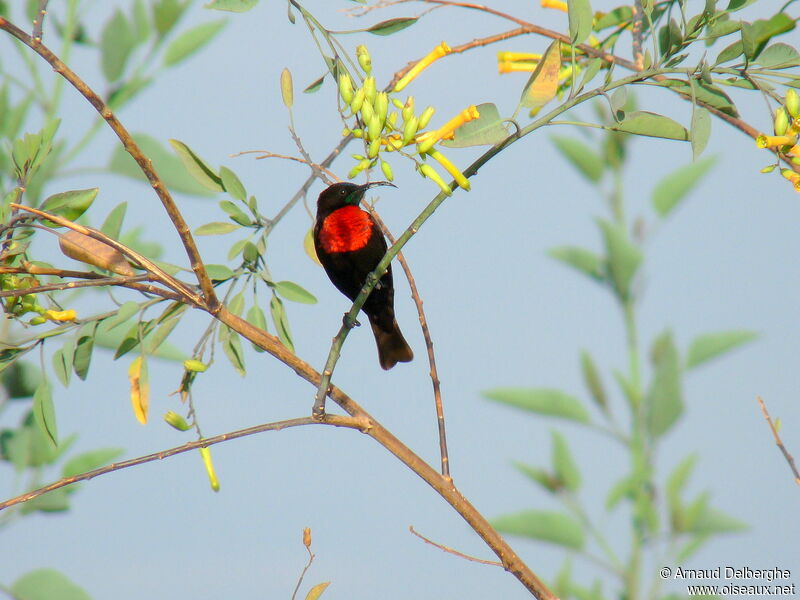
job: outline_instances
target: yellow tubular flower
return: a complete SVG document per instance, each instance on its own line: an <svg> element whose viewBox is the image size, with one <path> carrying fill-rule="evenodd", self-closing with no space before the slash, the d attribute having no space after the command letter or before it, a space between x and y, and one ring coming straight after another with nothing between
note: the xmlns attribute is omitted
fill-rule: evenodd
<svg viewBox="0 0 800 600"><path fill-rule="evenodd" d="M46 310L43 315L47 319L57 322L73 321L77 319L77 313L73 308L68 310L61 311L51 310Z"/></svg>
<svg viewBox="0 0 800 600"><path fill-rule="evenodd" d="M533 53L524 53L505 51L499 51L497 55L498 62L534 61L538 61L542 59L542 55Z"/></svg>
<svg viewBox="0 0 800 600"><path fill-rule="evenodd" d="M568 7L567 3L561 0L541 0L541 8L548 8L562 11L563 12L568 12Z"/></svg>
<svg viewBox="0 0 800 600"><path fill-rule="evenodd" d="M436 150L432 150L427 153L434 159L453 177L459 186L467 191L469 191L471 187L470 182L456 166L440 152Z"/></svg>
<svg viewBox="0 0 800 600"><path fill-rule="evenodd" d="M479 111L472 105L465 109L444 125L436 130L417 137L417 142L420 143L419 152L424 153L428 151L433 145L441 139L451 138L456 130L464 124L480 117Z"/></svg>
<svg viewBox="0 0 800 600"><path fill-rule="evenodd" d="M449 186L441 177L434 168L427 164L423 164L419 165L419 169L422 175L434 181L447 196L452 195L452 191Z"/></svg>
<svg viewBox="0 0 800 600"><path fill-rule="evenodd" d="M539 63L533 62L498 62L498 73L503 74L515 72L533 72Z"/></svg>
<svg viewBox="0 0 800 600"><path fill-rule="evenodd" d="M762 134L756 138L756 143L759 148L770 148L788 145L795 145L797 139L797 135L790 136L786 135L780 136L769 136Z"/></svg>
<svg viewBox="0 0 800 600"><path fill-rule="evenodd" d="M412 68L395 86L394 91L399 92L404 88L425 69L438 59L450 53L452 49L444 42L442 42L437 46L427 55L418 62Z"/></svg>

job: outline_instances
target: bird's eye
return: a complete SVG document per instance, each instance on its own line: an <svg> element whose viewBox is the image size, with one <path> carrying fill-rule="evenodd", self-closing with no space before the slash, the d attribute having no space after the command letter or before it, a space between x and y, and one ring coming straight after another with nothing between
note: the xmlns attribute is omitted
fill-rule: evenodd
<svg viewBox="0 0 800 600"><path fill-rule="evenodd" d="M340 192L340 196L345 196L347 192L346 191L345 189L340 189L339 194Z"/></svg>

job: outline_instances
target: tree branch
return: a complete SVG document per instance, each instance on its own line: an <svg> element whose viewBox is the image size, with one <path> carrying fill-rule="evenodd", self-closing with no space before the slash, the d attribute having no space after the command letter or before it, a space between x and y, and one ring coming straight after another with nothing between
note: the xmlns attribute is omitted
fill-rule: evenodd
<svg viewBox="0 0 800 600"><path fill-rule="evenodd" d="M794 476L796 485L800 485L800 473L796 465L793 456L788 452L781 439L778 430L773 421L762 398L758 395L757 400L760 406L762 414L767 422L772 433L776 444L782 453L788 464Z"/></svg>

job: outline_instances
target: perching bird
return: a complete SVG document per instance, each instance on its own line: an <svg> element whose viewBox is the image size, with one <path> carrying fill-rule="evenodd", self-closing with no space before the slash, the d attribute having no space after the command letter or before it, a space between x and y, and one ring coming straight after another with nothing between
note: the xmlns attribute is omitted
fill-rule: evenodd
<svg viewBox="0 0 800 600"><path fill-rule="evenodd" d="M347 182L332 184L320 194L317 205L317 214L314 232L314 243L317 255L332 283L352 301L356 299L368 276L376 267L387 251L387 245L381 230L370 214L359 208L360 201L370 187L381 185L393 185L387 182L373 182L361 186ZM390 369L398 362L410 362L414 354L402 335L395 318L393 302L394 294L391 265L389 265L362 307L363 312L367 314L376 340L380 366L386 370Z"/></svg>

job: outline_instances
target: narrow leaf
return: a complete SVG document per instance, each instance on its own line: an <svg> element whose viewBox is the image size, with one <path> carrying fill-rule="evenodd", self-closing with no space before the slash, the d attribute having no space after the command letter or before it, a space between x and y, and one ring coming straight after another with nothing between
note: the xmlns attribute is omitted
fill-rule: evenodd
<svg viewBox="0 0 800 600"><path fill-rule="evenodd" d="M559 512L538 510L529 510L502 516L491 520L492 524L499 532L552 543L579 551L585 545L585 536L581 524L571 516Z"/></svg>
<svg viewBox="0 0 800 600"><path fill-rule="evenodd" d="M566 440L563 435L555 431L551 431L551 436L552 444L551 449L553 470L566 489L572 492L578 491L581 483L581 478L579 470L575 461L570 451Z"/></svg>
<svg viewBox="0 0 800 600"><path fill-rule="evenodd" d="M90 596L82 589L61 573L52 569L38 569L25 574L15 581L10 590L12 597L21 600L51 600L55 598L59 600L91 600Z"/></svg>
<svg viewBox="0 0 800 600"><path fill-rule="evenodd" d="M691 128L691 141L693 152L693 159L697 160L707 146L711 131L711 117L709 111L702 107L695 107L692 117Z"/></svg>
<svg viewBox="0 0 800 600"><path fill-rule="evenodd" d="M660 436L667 432L676 422L683 411L681 383L682 374L679 356L670 332L666 331L655 339L652 350L652 358L655 371L645 399L647 425L652 435Z"/></svg>
<svg viewBox="0 0 800 600"><path fill-rule="evenodd" d="M568 7L569 29L570 38L573 44L578 44L583 43L592 31L593 23L593 12L589 0L568 0Z"/></svg>
<svg viewBox="0 0 800 600"><path fill-rule="evenodd" d="M52 397L52 390L48 381L44 380L37 388L33 398L33 413L37 424L43 432L45 432L54 446L58 446L55 409Z"/></svg>
<svg viewBox="0 0 800 600"><path fill-rule="evenodd" d="M330 584L330 582L323 582L312 587L306 595L305 600L318 600Z"/></svg>
<svg viewBox="0 0 800 600"><path fill-rule="evenodd" d="M307 86L303 91L303 93L313 93L319 90L323 83L327 73L325 73L320 77Z"/></svg>
<svg viewBox="0 0 800 600"><path fill-rule="evenodd" d="M559 390L542 388L496 388L491 390L484 391L483 395L488 399L531 412L562 418L583 423L589 423L590 419L587 412L579 400Z"/></svg>
<svg viewBox="0 0 800 600"><path fill-rule="evenodd" d="M561 487L562 483L552 474L542 468L529 465L514 460L513 466L531 480L538 484L546 490L552 493L558 491Z"/></svg>
<svg viewBox="0 0 800 600"><path fill-rule="evenodd" d="M606 393L598 370L590 354L585 351L581 351L581 370L584 382L592 398L599 408L605 411L608 409L608 402Z"/></svg>
<svg viewBox="0 0 800 600"><path fill-rule="evenodd" d="M641 250L631 241L626 229L621 225L601 219L597 221L602 229L608 260L608 268L616 290L620 298L625 298L629 296L632 281L642 261Z"/></svg>
<svg viewBox="0 0 800 600"><path fill-rule="evenodd" d="M660 217L667 217L691 191L714 165L716 161L716 157L709 157L680 168L661 179L653 190L652 199L654 208Z"/></svg>
<svg viewBox="0 0 800 600"><path fill-rule="evenodd" d="M691 344L689 348L686 364L687 368L693 368L751 341L757 337L757 332L745 330L735 330L714 333L698 336Z"/></svg>
<svg viewBox="0 0 800 600"><path fill-rule="evenodd" d="M416 23L419 17L403 17L399 18L395 18L380 22L368 28L365 31L376 35L387 36L409 27Z"/></svg>
<svg viewBox="0 0 800 600"><path fill-rule="evenodd" d="M197 227L193 233L198 236L211 235L217 235L226 234L241 229L241 225L228 222L213 222Z"/></svg>
<svg viewBox="0 0 800 600"><path fill-rule="evenodd" d="M290 281L282 281L274 283L276 292L286 299L292 301L307 304L313 304L317 303L317 298L299 285Z"/></svg>
<svg viewBox="0 0 800 600"><path fill-rule="evenodd" d="M280 340L290 351L294 352L294 348L293 344L287 315L282 302L277 296L273 295L270 304L271 315Z"/></svg>
<svg viewBox="0 0 800 600"><path fill-rule="evenodd" d="M667 117L646 111L635 111L626 115L625 119L611 129L620 131L645 136L685 141L689 141L689 133L685 128L675 121Z"/></svg>
<svg viewBox="0 0 800 600"><path fill-rule="evenodd" d="M218 192L224 190L221 179L216 172L184 143L174 139L170 139L169 142L180 159L186 169L189 173L196 181L209 190Z"/></svg>
<svg viewBox="0 0 800 600"><path fill-rule="evenodd" d="M222 19L199 25L183 33L170 43L165 52L164 57L164 66L172 66L186 59L211 41L222 29L226 24L226 20Z"/></svg>
<svg viewBox="0 0 800 600"><path fill-rule="evenodd" d="M61 216L71 221L77 220L92 204L99 192L99 188L91 188L89 189L75 190L58 193L50 196L42 203L41 210L50 213ZM59 227L58 225L52 224L51 226Z"/></svg>
<svg viewBox="0 0 800 600"><path fill-rule="evenodd" d="M115 82L121 77L126 63L136 43L136 32L121 11L117 10L104 28L100 39L101 63L103 74L109 82Z"/></svg>
<svg viewBox="0 0 800 600"><path fill-rule="evenodd" d="M578 170L583 177L592 182L597 182L602 178L605 166L604 162L595 150L582 142L576 139L563 136L553 135L550 139L563 156Z"/></svg>
<svg viewBox="0 0 800 600"><path fill-rule="evenodd" d="M548 255L557 260L572 267L598 281L602 281L604 278L602 257L590 251L580 247L572 246L559 246L548 250Z"/></svg>
<svg viewBox="0 0 800 600"><path fill-rule="evenodd" d="M257 5L259 0L213 0L204 6L204 8L238 13L247 12Z"/></svg>
<svg viewBox="0 0 800 600"><path fill-rule="evenodd" d="M556 40L548 47L528 81L523 91L520 102L522 106L530 108L532 112L538 110L552 100L556 95L558 88L558 79L561 63L560 42Z"/></svg>
<svg viewBox="0 0 800 600"><path fill-rule="evenodd" d="M123 453L122 448L103 448L85 452L73 457L65 463L62 469L62 477L71 477L104 466L112 461Z"/></svg>
<svg viewBox="0 0 800 600"><path fill-rule="evenodd" d="M246 202L247 194L246 189L236 174L231 170L224 166L221 165L219 173L222 184L226 192L233 198L242 202Z"/></svg>

